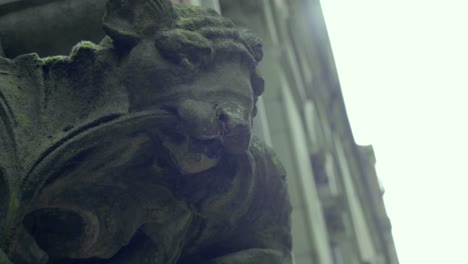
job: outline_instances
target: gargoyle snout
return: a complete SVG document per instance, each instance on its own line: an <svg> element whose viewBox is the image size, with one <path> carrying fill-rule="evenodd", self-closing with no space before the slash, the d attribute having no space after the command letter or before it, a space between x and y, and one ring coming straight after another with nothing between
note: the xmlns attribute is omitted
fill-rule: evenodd
<svg viewBox="0 0 468 264"><path fill-rule="evenodd" d="M217 113L217 118L221 127L222 134L225 136L244 134L250 133L251 125L250 117L245 110L238 106L226 106L222 107L217 107L218 109Z"/></svg>
<svg viewBox="0 0 468 264"><path fill-rule="evenodd" d="M205 140L220 139L228 152L234 153L238 153L246 151L250 143L251 135L251 118L250 111L248 111L241 106L233 103L228 103L218 104L191 100L187 100L179 106L179 115L187 123L187 130L195 139Z"/></svg>
<svg viewBox="0 0 468 264"><path fill-rule="evenodd" d="M189 99L179 105L178 110L178 115L183 121L186 132L190 134L191 137L201 140L205 140L217 138L220 138L221 135L218 121L216 117L216 111L213 106L213 105L205 102L197 101Z"/></svg>

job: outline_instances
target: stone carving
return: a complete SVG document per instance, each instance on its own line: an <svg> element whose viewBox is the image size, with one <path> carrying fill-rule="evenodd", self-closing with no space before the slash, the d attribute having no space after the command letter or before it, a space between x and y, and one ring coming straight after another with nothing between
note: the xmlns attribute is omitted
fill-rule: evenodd
<svg viewBox="0 0 468 264"><path fill-rule="evenodd" d="M35 54L22 55L13 60L0 58L0 262L17 264L44 263L64 264L79 263L133 264L152 263L290 263L291 246L289 220L290 209L284 180L285 173L272 151L250 135L257 97L263 92L263 81L256 68L262 56L260 41L251 34L238 31L231 22L213 11L191 6L175 6L165 0L109 0L103 22L107 37L99 44L84 42L77 44L69 56L40 58Z"/></svg>

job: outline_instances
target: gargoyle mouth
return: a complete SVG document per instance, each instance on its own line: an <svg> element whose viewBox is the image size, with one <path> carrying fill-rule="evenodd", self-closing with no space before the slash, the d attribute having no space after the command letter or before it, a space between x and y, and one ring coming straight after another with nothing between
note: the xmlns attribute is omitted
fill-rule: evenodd
<svg viewBox="0 0 468 264"><path fill-rule="evenodd" d="M175 141L171 139L175 136L167 136L167 134L160 135L162 146L166 149L173 167L183 174L192 174L207 170L215 166L222 157L224 152L224 148L222 141L219 137L198 139L190 136L178 136L184 139Z"/></svg>
<svg viewBox="0 0 468 264"><path fill-rule="evenodd" d="M189 151L193 152L197 152L205 154L208 158L218 158L222 152L223 148L222 141L218 138L204 139L200 139L190 138L189 141Z"/></svg>

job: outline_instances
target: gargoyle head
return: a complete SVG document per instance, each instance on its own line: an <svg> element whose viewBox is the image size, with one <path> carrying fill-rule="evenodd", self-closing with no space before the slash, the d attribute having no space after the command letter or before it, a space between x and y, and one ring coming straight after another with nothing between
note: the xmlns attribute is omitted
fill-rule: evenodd
<svg viewBox="0 0 468 264"><path fill-rule="evenodd" d="M256 112L255 103L264 88L263 80L257 70L257 64L262 59L261 42L251 34L237 30L231 21L218 15L215 11L189 6L179 7L166 0L109 0L107 7L107 12L104 18L104 30L112 38L114 46L122 52L122 80L129 91L132 111L159 110L166 112L169 117L166 123L162 124L158 136L178 169L185 174L196 173L210 168L217 164L223 153L239 154L247 151L251 139L252 119Z"/></svg>

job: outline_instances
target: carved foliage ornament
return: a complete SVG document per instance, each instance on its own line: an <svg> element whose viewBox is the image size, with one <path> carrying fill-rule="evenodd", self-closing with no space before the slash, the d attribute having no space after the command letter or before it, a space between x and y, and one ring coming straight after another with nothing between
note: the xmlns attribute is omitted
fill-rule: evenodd
<svg viewBox="0 0 468 264"><path fill-rule="evenodd" d="M238 31L233 24L213 11L191 6L178 6L163 0L109 0L103 23L107 37L98 44L80 42L68 56L40 58L35 54L22 55L13 60L0 59L0 260L16 264L45 263L63 264L78 263L290 263L289 205L284 180L285 173L273 153L261 143L251 137L252 119L255 115L255 102L263 90L263 80L256 68L262 57L261 42L251 34Z"/></svg>

